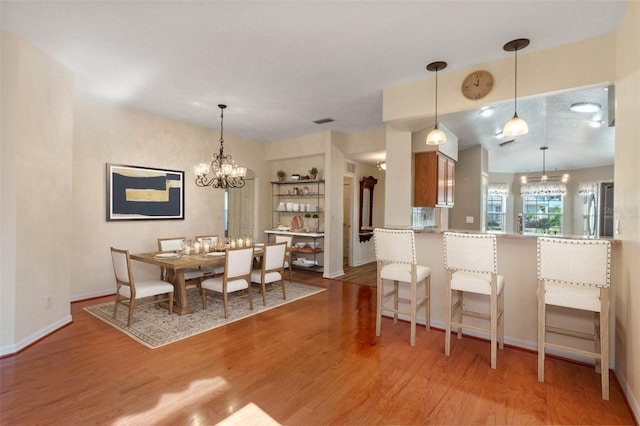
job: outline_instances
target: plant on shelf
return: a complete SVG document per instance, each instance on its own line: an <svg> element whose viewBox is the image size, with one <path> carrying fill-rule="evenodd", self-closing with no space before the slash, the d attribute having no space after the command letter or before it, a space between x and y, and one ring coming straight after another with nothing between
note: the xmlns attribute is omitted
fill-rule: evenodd
<svg viewBox="0 0 640 426"><path fill-rule="evenodd" d="M306 226L304 227L305 231L305 232L309 232L309 231L311 227L310 221L311 215L308 213L306 213L304 217L305 217L306 221Z"/></svg>
<svg viewBox="0 0 640 426"><path fill-rule="evenodd" d="M318 169L316 167L312 167L309 171L310 178L314 180L317 178L318 173Z"/></svg>
<svg viewBox="0 0 640 426"><path fill-rule="evenodd" d="M277 172L277 176L279 181L284 181L284 180L286 173L282 170L278 170Z"/></svg>
<svg viewBox="0 0 640 426"><path fill-rule="evenodd" d="M312 217L314 220L315 218L315 223L314 232L318 232L319 230L319 215L315 213L314 213Z"/></svg>

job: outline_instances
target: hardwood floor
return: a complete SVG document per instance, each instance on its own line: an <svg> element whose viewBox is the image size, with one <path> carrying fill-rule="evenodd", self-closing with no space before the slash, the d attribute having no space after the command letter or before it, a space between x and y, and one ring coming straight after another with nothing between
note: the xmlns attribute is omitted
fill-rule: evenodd
<svg viewBox="0 0 640 426"><path fill-rule="evenodd" d="M536 353L508 348L498 354L498 370L490 370L488 342L470 338L453 341L452 357L444 357L444 332L418 330L416 347L409 346L409 324L383 319L381 338L375 337L375 288L321 278L319 274L295 270L294 279L326 287L327 291L152 351L85 312L81 308L107 298L72 304L73 323L14 357L0 359L0 421L1 425L174 424L212 425L239 411L244 417L227 419L230 424L268 424L267 415L280 424L303 425L342 424L631 424L635 423L617 382L612 374L610 402L601 401L599 376L589 367L551 358L546 361L545 383L537 383ZM254 409L244 413L243 406Z"/></svg>

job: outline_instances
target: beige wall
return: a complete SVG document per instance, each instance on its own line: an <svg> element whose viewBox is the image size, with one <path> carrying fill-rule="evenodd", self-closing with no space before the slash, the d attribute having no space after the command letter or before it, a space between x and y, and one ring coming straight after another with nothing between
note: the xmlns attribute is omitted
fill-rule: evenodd
<svg viewBox="0 0 640 426"><path fill-rule="evenodd" d="M2 206L0 216L1 223L0 334L0 354L11 353L70 321L70 300L72 195L71 177L72 173L73 79L70 72L30 43L10 33L2 32L2 117L1 180Z"/></svg>
<svg viewBox="0 0 640 426"><path fill-rule="evenodd" d="M616 335L616 372L636 414L636 418L640 418L640 262L640 191L638 187L640 180L640 128L638 120L640 113L640 1L630 1L617 35L616 126L615 183L614 197L615 201L614 220L619 220L619 234L615 236L622 241L622 273L620 279L613 283L616 287L614 299Z"/></svg>
<svg viewBox="0 0 640 426"><path fill-rule="evenodd" d="M455 173L455 203L453 208L449 209L449 229L472 230L480 230L482 221L482 207L481 203L482 191L483 157L486 157L487 152L481 145L477 145L459 152ZM467 216L473 218L473 223L466 223Z"/></svg>
<svg viewBox="0 0 640 426"><path fill-rule="evenodd" d="M85 97L76 99L75 111L73 174L73 229L71 254L73 267L71 283L72 299L79 299L113 292L113 275L108 247L126 248L134 252L157 250L157 238L181 236L191 239L196 235L213 234L224 236L224 190L198 187L194 184L193 165L206 160L219 148L219 130L207 129ZM106 191L105 162L185 171L185 220L155 220L112 222L106 222ZM264 145L225 133L225 154L230 154L240 164L247 166L256 176L256 188L262 188L272 175L261 159ZM157 276L157 268L134 262L134 268L138 274L138 279ZM259 203L270 202L270 196L257 189L255 196ZM234 113L231 106L226 115Z"/></svg>

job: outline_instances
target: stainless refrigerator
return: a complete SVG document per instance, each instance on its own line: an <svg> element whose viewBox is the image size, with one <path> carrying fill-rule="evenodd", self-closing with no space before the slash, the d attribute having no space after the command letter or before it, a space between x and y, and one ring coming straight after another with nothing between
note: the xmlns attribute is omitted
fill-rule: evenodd
<svg viewBox="0 0 640 426"><path fill-rule="evenodd" d="M585 222L585 236L597 238L600 237L613 237L614 231L613 208L614 186L613 182L602 182L598 184L597 190L585 196L585 205L586 209Z"/></svg>

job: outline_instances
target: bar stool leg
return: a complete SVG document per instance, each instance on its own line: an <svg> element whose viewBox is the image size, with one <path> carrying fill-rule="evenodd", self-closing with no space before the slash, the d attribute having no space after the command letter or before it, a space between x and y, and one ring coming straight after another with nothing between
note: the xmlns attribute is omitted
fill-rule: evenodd
<svg viewBox="0 0 640 426"><path fill-rule="evenodd" d="M490 300L490 308L491 310L490 317L491 326L490 324L491 342L491 368L496 370L497 358L497 351L498 317L498 306L497 285L495 275L492 280Z"/></svg>
<svg viewBox="0 0 640 426"><path fill-rule="evenodd" d="M544 373L545 351L546 312L545 295L544 285L543 281L539 281L537 294L538 304L538 382L544 382Z"/></svg>
<svg viewBox="0 0 640 426"><path fill-rule="evenodd" d="M383 288L383 283L381 277L381 272L382 264L379 260L377 263L377 303L376 326L376 336L380 336L381 328L382 301L384 289Z"/></svg>
<svg viewBox="0 0 640 426"><path fill-rule="evenodd" d="M446 275L445 280L445 302L446 312L445 335L445 356L450 356L451 331L452 309L452 294L450 285L451 279L451 271L447 269L445 272Z"/></svg>
<svg viewBox="0 0 640 426"><path fill-rule="evenodd" d="M415 347L416 328L417 306L416 307L417 299L417 287L415 275L415 270L412 277L411 288L411 305L410 309L411 323L411 332L410 345Z"/></svg>
<svg viewBox="0 0 640 426"><path fill-rule="evenodd" d="M609 401L609 323L608 325L609 292L609 288L601 288L601 310L599 315L600 339L601 371L602 399Z"/></svg>
<svg viewBox="0 0 640 426"><path fill-rule="evenodd" d="M398 298L399 285L397 280L395 280L394 283L394 311L395 309L394 316L394 324L398 324L398 309L399 305Z"/></svg>

